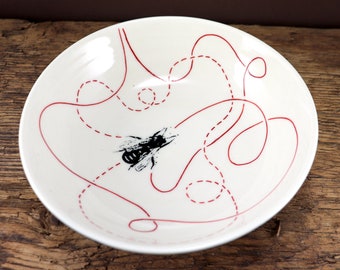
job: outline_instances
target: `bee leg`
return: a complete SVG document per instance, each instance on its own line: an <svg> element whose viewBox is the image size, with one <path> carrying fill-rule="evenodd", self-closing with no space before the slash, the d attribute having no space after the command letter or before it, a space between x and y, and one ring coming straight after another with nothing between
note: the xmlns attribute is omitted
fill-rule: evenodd
<svg viewBox="0 0 340 270"><path fill-rule="evenodd" d="M143 138L136 136L128 136L128 137L141 140Z"/></svg>
<svg viewBox="0 0 340 270"><path fill-rule="evenodd" d="M151 160L151 170L153 168L156 162L155 161L154 157L152 155Z"/></svg>

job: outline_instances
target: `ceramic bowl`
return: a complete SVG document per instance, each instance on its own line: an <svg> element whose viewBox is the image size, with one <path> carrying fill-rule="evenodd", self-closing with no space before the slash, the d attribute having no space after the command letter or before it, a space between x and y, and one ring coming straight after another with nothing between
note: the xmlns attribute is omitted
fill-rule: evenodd
<svg viewBox="0 0 340 270"><path fill-rule="evenodd" d="M31 186L44 205L62 222L87 237L114 248L135 252L157 254L170 254L196 251L227 243L248 233L270 219L290 201L303 183L311 167L316 151L318 134L317 115L311 94L296 70L276 51L258 39L238 29L219 23L200 19L183 17L153 17L116 24L89 35L65 50L45 69L34 85L27 99L22 115L19 134L20 152L24 169Z"/></svg>

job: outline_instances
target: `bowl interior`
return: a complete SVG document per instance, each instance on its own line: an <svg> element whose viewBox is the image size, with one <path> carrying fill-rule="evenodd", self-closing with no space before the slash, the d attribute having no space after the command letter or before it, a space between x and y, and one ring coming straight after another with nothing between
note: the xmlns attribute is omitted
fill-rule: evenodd
<svg viewBox="0 0 340 270"><path fill-rule="evenodd" d="M317 144L317 118L314 104L307 87L294 68L276 51L257 39L237 29L221 24L200 19L176 17L157 17L126 22L103 29L88 36L67 49L49 65L36 82L28 98L23 112L20 129L20 150L25 171L32 187L46 207L63 222L84 235L107 245L132 251L150 253L174 253L194 251L228 242L256 228L284 207L301 186L312 164Z"/></svg>

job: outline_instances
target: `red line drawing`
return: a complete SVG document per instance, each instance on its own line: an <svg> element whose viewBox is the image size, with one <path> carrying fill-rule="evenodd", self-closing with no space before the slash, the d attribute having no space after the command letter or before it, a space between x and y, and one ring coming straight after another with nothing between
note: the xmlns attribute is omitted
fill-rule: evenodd
<svg viewBox="0 0 340 270"><path fill-rule="evenodd" d="M79 192L78 201L80 210L84 216L90 223L103 230L107 230L98 224L88 216L83 207L83 196L95 187L116 197L139 210L142 217L134 218L127 224L130 229L139 232L150 233L156 231L161 223L200 224L204 224L231 221L224 226L229 226L235 222L239 216L249 211L258 205L272 194L283 181L294 163L298 148L299 142L298 130L293 120L285 116L267 117L262 108L252 100L247 99L247 78L263 79L267 73L267 63L262 57L256 57L247 62L243 60L228 39L217 34L208 33L196 38L189 54L176 61L170 67L166 77L159 75L145 64L129 39L125 29L118 29L119 40L124 56L124 74L121 82L117 89L113 89L107 84L101 80L95 79L88 80L82 83L76 92L75 102L58 101L46 105L40 113L38 121L40 134L43 142L56 161L77 179L87 183L86 187ZM114 168L121 168L122 163L118 162L101 173L93 180L76 171L59 156L51 145L45 133L44 122L46 112L53 107L73 107L79 119L86 129L96 134L114 140L118 140L124 137L121 133L114 134L96 127L96 123L90 123L82 113L82 109L96 106L114 100L129 112L134 113L142 113L157 106L161 106L169 100L174 89L174 84L179 82L189 77L195 68L196 62L207 61L216 66L224 80L224 87L225 98L205 106L182 117L178 122L172 124L172 128L179 131L194 120L213 109L223 107L225 113L202 134L202 142L189 156L185 164L181 165L180 172L170 187L166 188L159 186L160 181L152 167L147 180L156 192L166 195L177 190L182 183L192 165L200 156L215 174L215 179L195 179L187 183L183 189L183 199L187 200L196 206L215 203L223 197L229 200L234 213L221 218L196 220L189 217L185 219L162 218L154 217L151 212L132 198L124 196L97 181L109 173L115 173ZM246 166L252 164L262 156L267 143L270 123L274 121L284 121L289 123L295 135L295 149L288 166L282 177L278 179L276 185L254 204L241 209L233 192L223 167L215 161L209 150L222 141L231 131L235 130L244 114L246 108L251 108L258 112L261 119L238 131L228 144L226 156L226 161L235 166ZM120 94L125 85L126 77L129 72L127 60L128 51L132 54L135 60L144 70L151 77L165 83L166 90L160 98L157 91L151 87L143 87L137 94L136 98L141 106L130 105ZM233 54L237 62L244 67L241 94L236 94L226 70L221 61L209 55L196 54L196 50L199 43L208 38L221 41ZM264 133L262 144L257 154L251 159L241 162L234 160L232 156L232 148L239 138L257 127L263 127ZM108 92L108 96L99 101L91 103L81 103L81 97L87 86L89 89L99 87ZM192 189L200 185L209 185L218 191L211 196L201 199L192 193ZM177 67L184 62L189 62L188 70L179 78L174 78L173 75ZM150 222L154 225L146 231L136 228L137 222ZM252 66L255 62L263 68L259 74L252 72ZM144 94L148 95L149 99L143 98Z"/></svg>

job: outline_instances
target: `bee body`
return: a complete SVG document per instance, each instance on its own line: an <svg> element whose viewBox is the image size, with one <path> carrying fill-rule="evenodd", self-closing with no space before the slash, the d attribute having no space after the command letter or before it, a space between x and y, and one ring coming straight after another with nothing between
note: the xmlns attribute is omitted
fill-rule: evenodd
<svg viewBox="0 0 340 270"><path fill-rule="evenodd" d="M123 152L122 156L122 160L126 163L130 165L130 168L134 167L136 171L141 171L151 163L151 169L155 164L155 154L163 147L167 145L174 140L175 136L165 137L164 135L167 129L165 128L153 134L150 138L143 139L139 137L131 136L135 141L134 143L126 146L123 146L121 151Z"/></svg>

